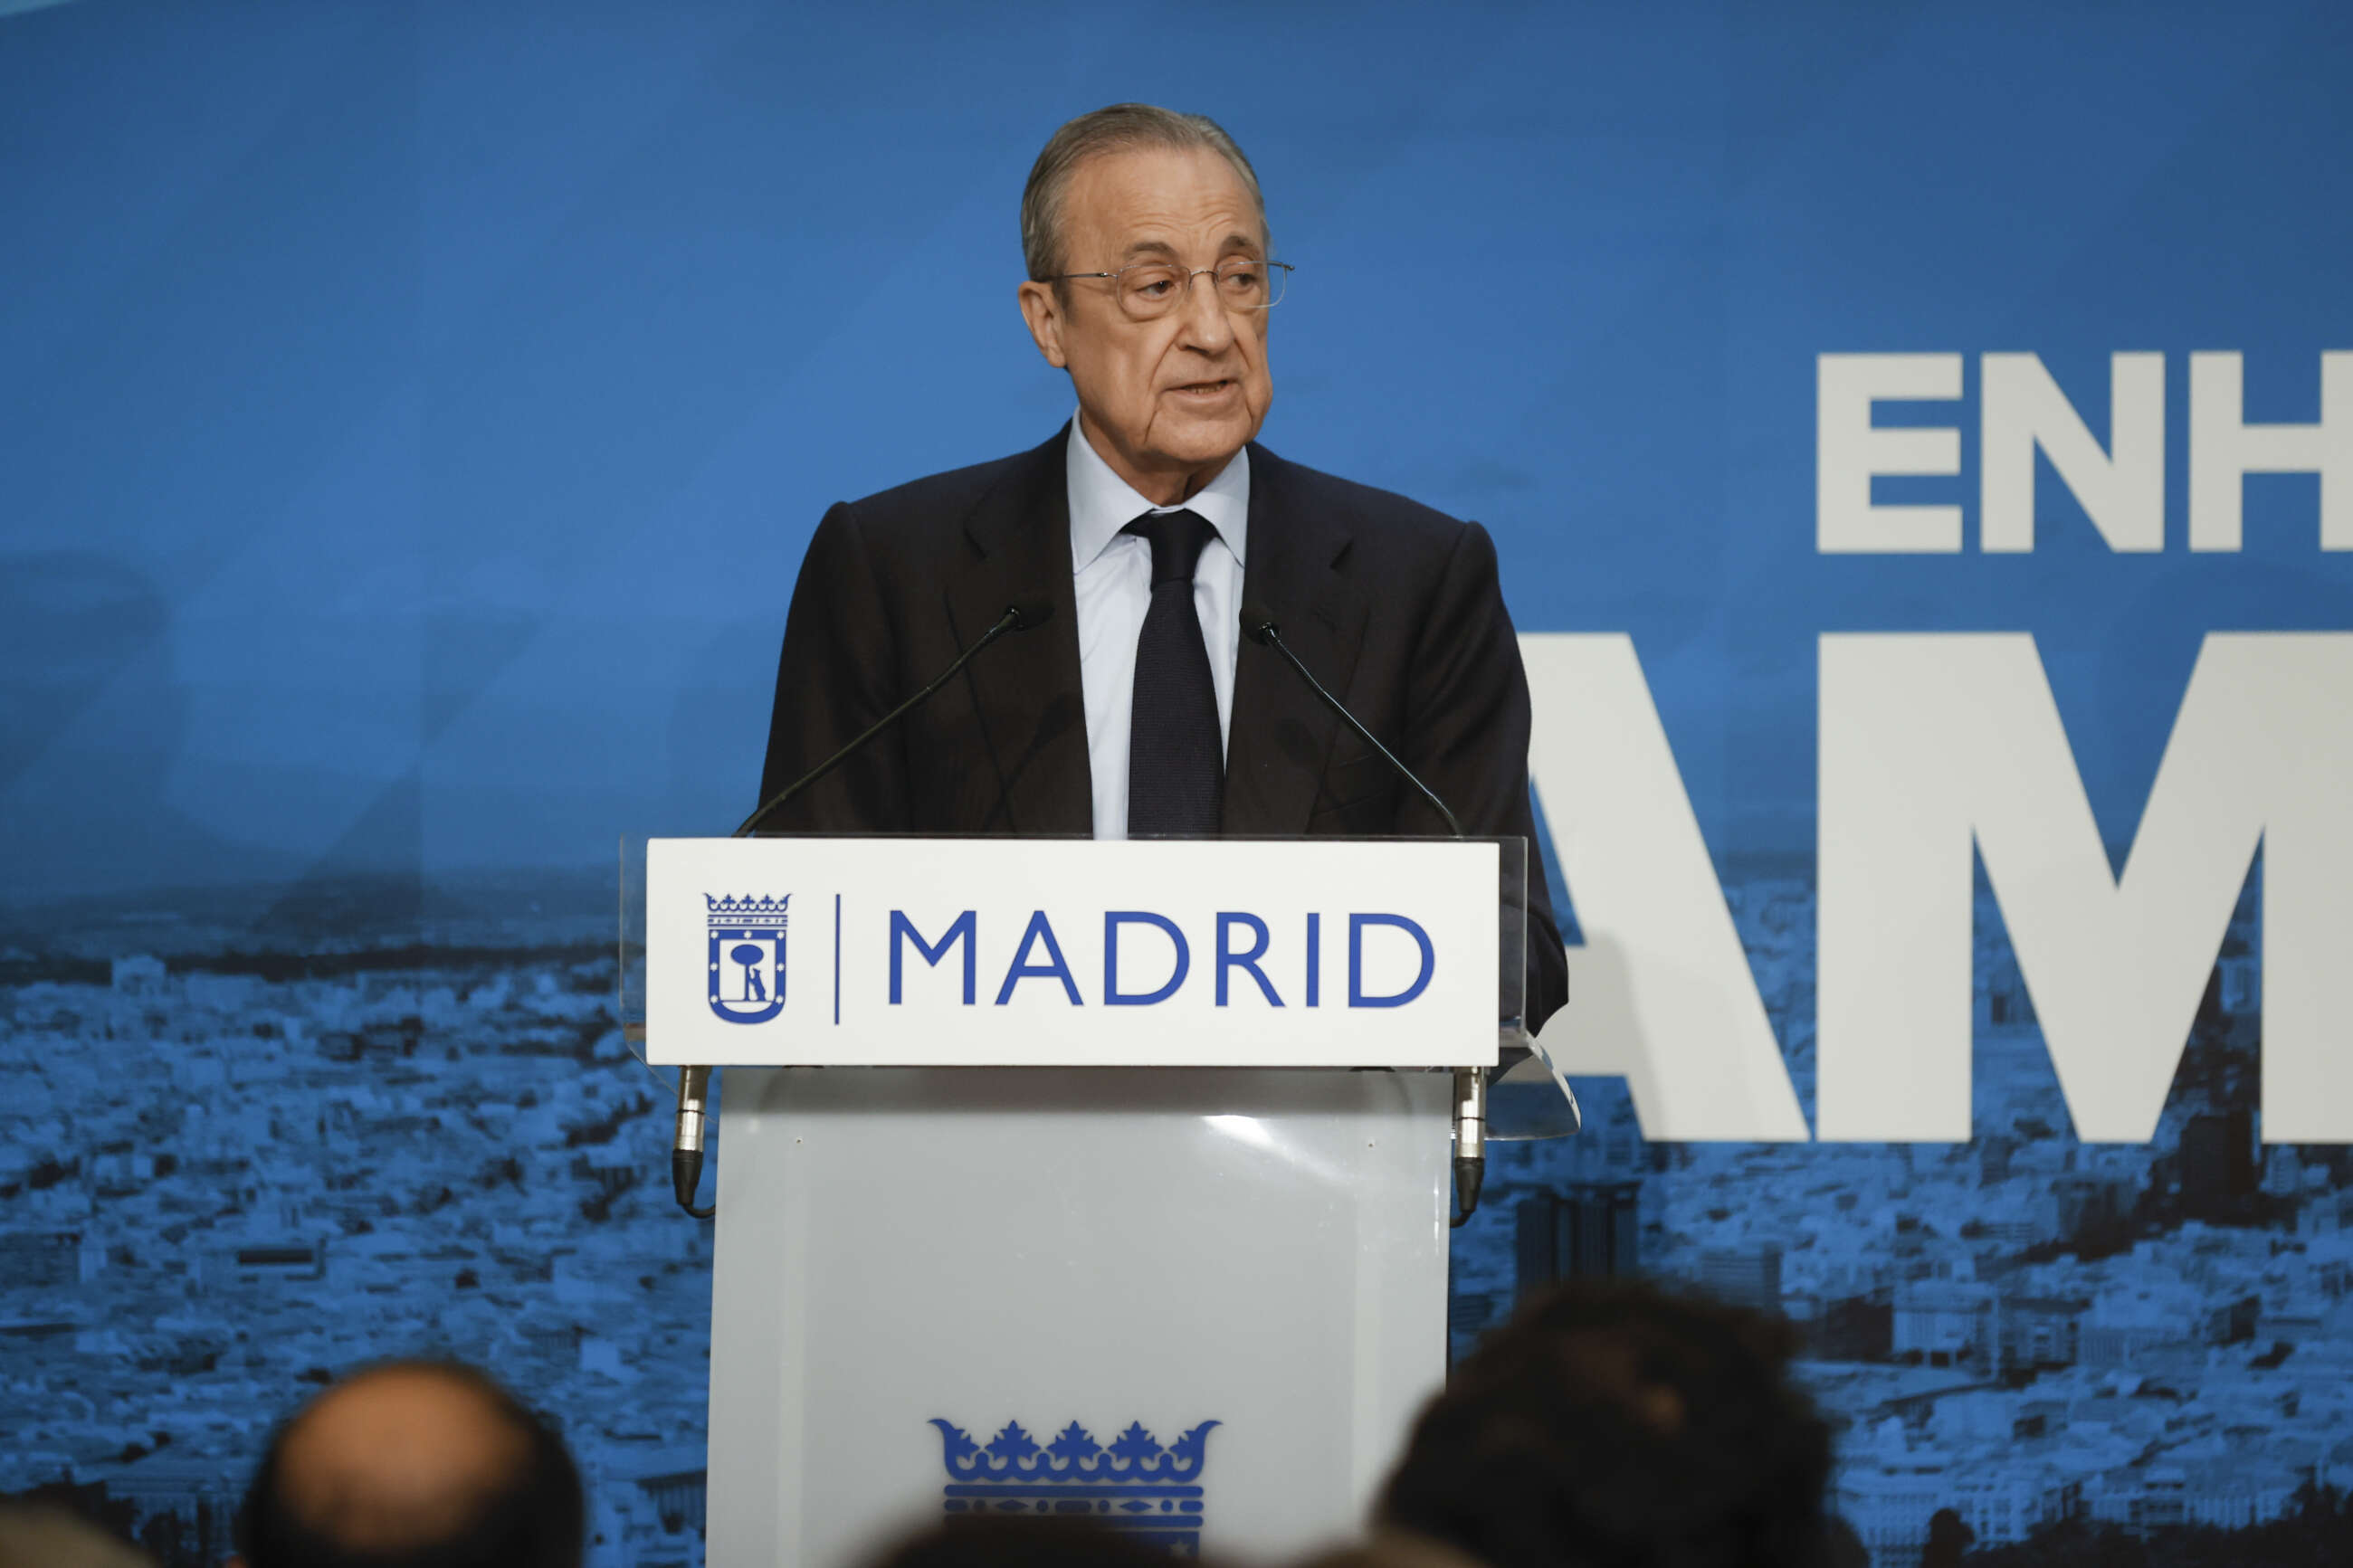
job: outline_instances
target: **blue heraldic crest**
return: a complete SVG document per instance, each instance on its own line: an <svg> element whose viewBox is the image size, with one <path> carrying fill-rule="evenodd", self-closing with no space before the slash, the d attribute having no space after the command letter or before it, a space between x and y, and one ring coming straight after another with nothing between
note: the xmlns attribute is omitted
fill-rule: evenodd
<svg viewBox="0 0 2353 1568"><path fill-rule="evenodd" d="M763 1023L779 1015L786 1002L787 906L790 899L706 896L708 937L708 999L712 1012L725 1022L748 1025Z"/></svg>
<svg viewBox="0 0 2353 1568"><path fill-rule="evenodd" d="M1129 1538L1183 1558L1198 1557L1205 1513L1204 1489L1200 1483L1208 1436L1220 1422L1205 1420L1165 1447L1139 1423L1132 1424L1106 1448L1074 1421L1043 1447L1017 1422L1008 1423L987 1446L976 1445L965 1430L942 1418L930 1422L941 1434L948 1484L944 1490L944 1511L948 1515L997 1514L1086 1517Z"/></svg>

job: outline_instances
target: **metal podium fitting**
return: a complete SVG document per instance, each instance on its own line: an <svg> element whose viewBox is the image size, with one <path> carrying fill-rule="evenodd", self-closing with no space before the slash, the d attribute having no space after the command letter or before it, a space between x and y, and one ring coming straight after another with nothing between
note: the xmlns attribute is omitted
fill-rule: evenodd
<svg viewBox="0 0 2353 1568"><path fill-rule="evenodd" d="M1486 1131L1487 1068L1473 1067L1454 1069L1452 1104L1452 1170L1454 1207L1450 1227L1461 1227L1477 1210L1484 1173Z"/></svg>
<svg viewBox="0 0 2353 1568"><path fill-rule="evenodd" d="M703 1168L708 1086L711 1069L708 1066L685 1066L679 1068L678 1100L671 1159L672 1185L677 1203L691 1218L703 1219L713 1217L716 1205L698 1207L695 1201Z"/></svg>

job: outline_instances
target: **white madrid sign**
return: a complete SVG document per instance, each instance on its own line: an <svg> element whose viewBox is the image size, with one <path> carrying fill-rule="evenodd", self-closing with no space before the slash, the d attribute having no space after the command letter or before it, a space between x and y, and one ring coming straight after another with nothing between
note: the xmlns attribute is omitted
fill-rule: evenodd
<svg viewBox="0 0 2353 1568"><path fill-rule="evenodd" d="M1498 845L1473 841L1089 841L890 838L654 839L647 859L647 1046L654 1063L717 1065L882 1065L1442 1066L1493 1064L1497 1050Z"/></svg>

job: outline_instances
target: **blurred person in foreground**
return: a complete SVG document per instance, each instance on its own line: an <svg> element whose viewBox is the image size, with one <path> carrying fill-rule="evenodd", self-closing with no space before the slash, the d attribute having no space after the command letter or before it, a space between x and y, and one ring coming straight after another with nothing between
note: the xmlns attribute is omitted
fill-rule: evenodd
<svg viewBox="0 0 2353 1568"><path fill-rule="evenodd" d="M244 1568L576 1568L584 1554L584 1493L576 1468L555 1429L486 1374L453 1362L396 1362L367 1369L325 1390L275 1431L237 1519L237 1541Z"/></svg>
<svg viewBox="0 0 2353 1568"><path fill-rule="evenodd" d="M151 1557L61 1508L0 1500L0 1568L154 1568Z"/></svg>
<svg viewBox="0 0 2353 1568"><path fill-rule="evenodd" d="M1829 1428L1788 1375L1795 1339L1786 1323L1739 1309L1624 1282L1568 1287L1533 1300L1454 1370L1447 1389L1424 1410L1381 1500L1374 1543L1350 1559L1399 1568L1816 1568L1830 1547L1824 1497L1831 1459Z"/></svg>
<svg viewBox="0 0 2353 1568"><path fill-rule="evenodd" d="M1172 1554L1083 1519L983 1517L955 1518L901 1541L870 1563L869 1568L1166 1568Z"/></svg>

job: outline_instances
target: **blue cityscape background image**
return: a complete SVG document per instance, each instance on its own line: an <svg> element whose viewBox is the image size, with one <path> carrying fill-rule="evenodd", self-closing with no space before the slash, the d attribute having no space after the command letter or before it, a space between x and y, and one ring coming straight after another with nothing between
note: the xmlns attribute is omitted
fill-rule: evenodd
<svg viewBox="0 0 2353 1568"><path fill-rule="evenodd" d="M344 1368L389 1353L447 1352L484 1363L560 1417L590 1479L598 1565L700 1563L711 1231L679 1215L660 1178L671 1087L631 1058L614 1016L613 860L623 836L724 833L753 803L787 594L826 504L1041 441L1072 407L1018 327L1016 203L1030 158L1063 118L1126 98L1212 113L1250 151L1294 284L1273 325L1274 450L1486 523L1521 629L1630 635L1794 1084L1813 1108L1816 639L1843 630L2032 633L2101 832L2120 864L2207 632L2353 629L2353 562L2319 549L2313 475L2251 477L2241 552L2187 550L2182 408L2191 351L2242 353L2250 421L2316 421L2319 354L2353 347L2353 12L2331 0L2126 9L2104 4L1196 8L460 5L0 5L0 1490L71 1497L180 1563L213 1563L270 1421ZM2353 1185L2344 1148L2261 1142L2259 859L2149 1144L2079 1142L1989 890L1978 896L1974 1140L1963 1145L1646 1142L1621 1080L1584 1079L1578 1138L1498 1147L1480 1215L1455 1237L1451 1335L1458 1355L1532 1286L1582 1273L1638 1273L1788 1313L1840 1447L1835 1504L1884 1568L1959 1538L1989 1562L2061 1562L2097 1535L2116 1562L2322 1562L2353 1471ZM1963 430L1962 477L1879 481L1880 500L1975 505L1978 354L2035 352L2094 432L2107 431L2110 353L2162 352L2168 367L2166 548L2114 553L2046 465L2029 552L1824 556L1814 548L1815 363L1824 352L1960 353L1963 398L1879 413Z"/></svg>

